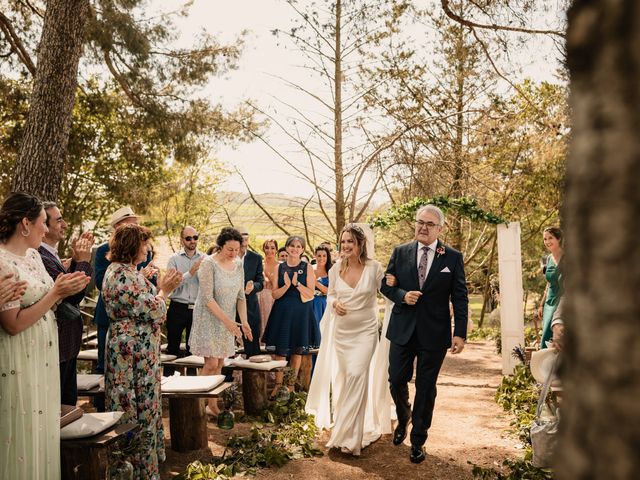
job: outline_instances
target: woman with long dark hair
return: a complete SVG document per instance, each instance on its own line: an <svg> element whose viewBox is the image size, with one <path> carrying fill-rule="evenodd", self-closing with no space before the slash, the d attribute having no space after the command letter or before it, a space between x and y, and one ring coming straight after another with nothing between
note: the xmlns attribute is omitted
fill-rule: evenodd
<svg viewBox="0 0 640 480"><path fill-rule="evenodd" d="M263 242L262 249L265 256L263 265L264 279L264 289L257 293L259 303L262 323L260 333L261 337L264 332L274 301L272 293L272 286L277 280L277 275L279 262L277 258L278 244L275 239L268 239Z"/></svg>
<svg viewBox="0 0 640 480"><path fill-rule="evenodd" d="M332 266L332 261L330 252L328 248L324 246L320 246L315 249L316 266L314 270L316 283L315 284L315 295L313 301L313 307L315 318L319 324L325 311L327 302L327 295L329 283L329 273L328 273Z"/></svg>
<svg viewBox="0 0 640 480"><path fill-rule="evenodd" d="M60 479L60 381L57 326L53 310L60 300L85 288L90 278L82 272L60 275L54 282L47 272L37 251L47 230L44 206L37 197L24 193L13 193L7 197L0 208L0 277L11 276L14 282L26 282L24 294L17 298L12 297L0 307L0 463L0 477L10 479Z"/></svg>
<svg viewBox="0 0 640 480"><path fill-rule="evenodd" d="M543 241L546 248L549 252L543 270L547 284L543 296L539 313L543 321L542 326L541 349L547 348L547 342L551 340L552 336L552 331L551 326L553 315L557 307L563 292L563 278L561 265L564 251L563 246L563 234L560 228L551 226L544 229L543 234Z"/></svg>

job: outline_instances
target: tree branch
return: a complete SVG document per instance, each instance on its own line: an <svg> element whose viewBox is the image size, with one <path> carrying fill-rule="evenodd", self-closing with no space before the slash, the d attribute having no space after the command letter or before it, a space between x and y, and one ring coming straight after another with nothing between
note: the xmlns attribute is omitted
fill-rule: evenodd
<svg viewBox="0 0 640 480"><path fill-rule="evenodd" d="M531 29L493 24L481 24L466 19L458 15L452 11L449 4L449 0L441 0L442 7L446 15L453 20L467 27L488 29L496 31L507 31L520 33L535 34L554 35L564 39L565 38L565 34L561 32L553 30L545 30Z"/></svg>
<svg viewBox="0 0 640 480"><path fill-rule="evenodd" d="M12 48L16 53L21 62L34 77L36 72L36 67L33 62L23 43L16 33L11 23L10 19L0 12L0 29L4 34Z"/></svg>
<svg viewBox="0 0 640 480"><path fill-rule="evenodd" d="M275 219L257 199L254 195L244 177L236 168L236 173L238 174L245 185L246 189L252 200L259 209L263 211L263 212L275 226L287 236L290 236L290 233L275 220Z"/></svg>

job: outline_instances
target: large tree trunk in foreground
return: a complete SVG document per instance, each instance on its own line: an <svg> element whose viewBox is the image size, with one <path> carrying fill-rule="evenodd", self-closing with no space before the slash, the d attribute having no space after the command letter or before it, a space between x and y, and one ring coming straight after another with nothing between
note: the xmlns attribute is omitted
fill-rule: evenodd
<svg viewBox="0 0 640 480"><path fill-rule="evenodd" d="M89 12L89 0L48 0L41 39L38 49L38 59L30 103L30 107L12 186L13 190L25 191L47 200L57 200L63 176L73 108L76 93L78 65L82 50L85 27Z"/></svg>
<svg viewBox="0 0 640 480"><path fill-rule="evenodd" d="M569 13L568 62L570 68L574 133L568 163L565 207L567 252L566 259L567 283L567 343L564 367L565 402L563 406L563 422L556 468L556 478L569 480L588 479L637 479L640 475L640 303L637 298L640 287L640 68L640 3L635 0L576 0Z"/></svg>

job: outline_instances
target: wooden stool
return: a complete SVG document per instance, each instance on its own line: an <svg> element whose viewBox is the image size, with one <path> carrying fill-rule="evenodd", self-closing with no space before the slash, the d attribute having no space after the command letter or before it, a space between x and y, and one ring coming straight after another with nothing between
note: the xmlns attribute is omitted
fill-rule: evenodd
<svg viewBox="0 0 640 480"><path fill-rule="evenodd" d="M204 398L217 398L224 391L233 385L232 382L225 382L208 392L172 392L162 393L162 398L169 398L169 414L171 449L177 452L187 452L208 447L207 424Z"/></svg>
<svg viewBox="0 0 640 480"><path fill-rule="evenodd" d="M108 447L112 445L131 431L138 430L138 426L132 422L116 425L107 431L88 438L64 440L61 441L61 467L63 480L103 480L106 476Z"/></svg>

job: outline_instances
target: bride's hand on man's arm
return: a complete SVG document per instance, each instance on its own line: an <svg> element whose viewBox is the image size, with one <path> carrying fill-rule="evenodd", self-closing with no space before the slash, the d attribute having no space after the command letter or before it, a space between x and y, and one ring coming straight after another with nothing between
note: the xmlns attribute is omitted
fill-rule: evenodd
<svg viewBox="0 0 640 480"><path fill-rule="evenodd" d="M346 315L347 311L343 303L336 299L333 303L333 307L336 312L336 314L342 316Z"/></svg>

